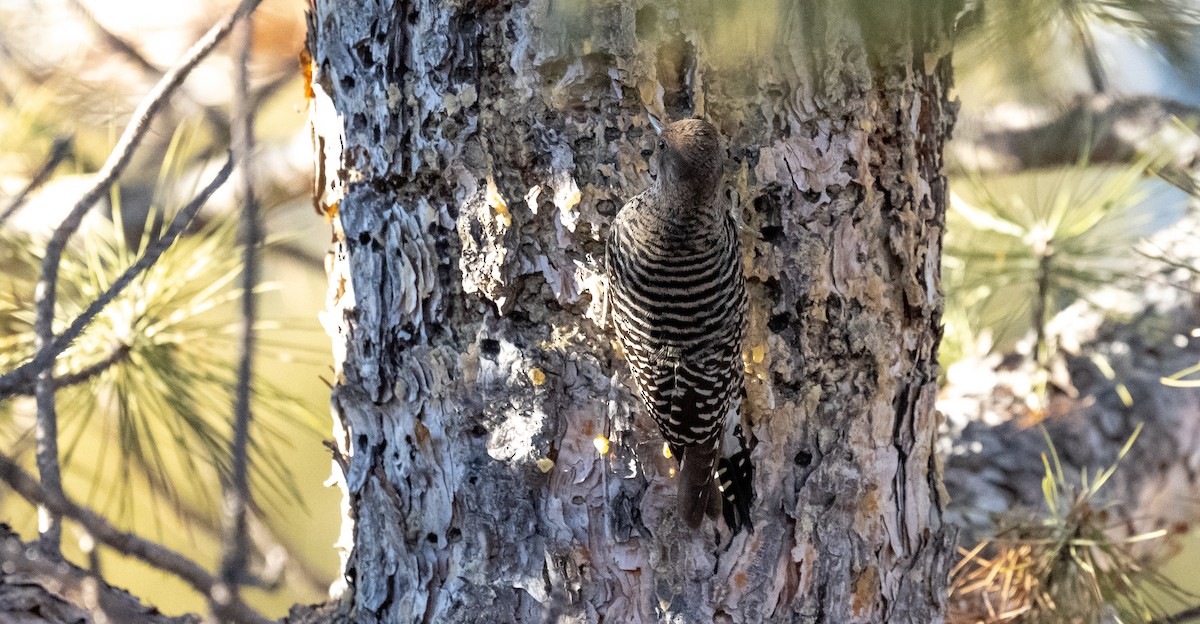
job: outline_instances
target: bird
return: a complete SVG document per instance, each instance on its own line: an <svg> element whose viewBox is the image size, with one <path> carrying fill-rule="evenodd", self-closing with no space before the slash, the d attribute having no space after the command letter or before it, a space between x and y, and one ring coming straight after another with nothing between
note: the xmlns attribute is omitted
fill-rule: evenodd
<svg viewBox="0 0 1200 624"><path fill-rule="evenodd" d="M605 271L608 281L608 301L617 340L624 352L637 393L678 463L677 513L691 529L698 528L704 517L721 513L734 536L743 528L754 531L749 512L754 499L752 451L741 423L741 404L745 375L742 353L747 331L748 302L736 221L718 195L723 169L723 154L717 129L701 119L683 119L667 125L657 137L657 176L649 188L629 200L615 216L606 242Z"/></svg>

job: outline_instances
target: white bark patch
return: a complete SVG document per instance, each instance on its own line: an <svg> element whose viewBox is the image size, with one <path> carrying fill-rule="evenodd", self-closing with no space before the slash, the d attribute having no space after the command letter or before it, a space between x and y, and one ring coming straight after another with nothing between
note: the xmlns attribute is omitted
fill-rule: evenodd
<svg viewBox="0 0 1200 624"><path fill-rule="evenodd" d="M571 234L574 234L580 213L574 209L580 202L581 198L580 191L573 177L565 172L561 172L556 176L555 185L554 203L558 210L557 234L560 244L567 247L572 241Z"/></svg>
<svg viewBox="0 0 1200 624"><path fill-rule="evenodd" d="M761 182L769 183L773 182L803 190L821 194L820 204L830 201L826 191L832 185L843 186L852 180L843 169L843 164L849 160L851 141L845 136L819 135L812 139L794 136L783 139L761 150L759 162L756 167L755 174Z"/></svg>
<svg viewBox="0 0 1200 624"><path fill-rule="evenodd" d="M528 400L528 392L502 397L500 403L487 405L488 416L496 422L490 430L487 445L487 452L493 459L511 463L522 464L532 462L545 454L540 448L545 445L544 435L548 417L538 403ZM514 344L500 339L500 349L494 360L487 358L480 359L477 385L484 388L528 387L532 385L527 376L533 365Z"/></svg>
<svg viewBox="0 0 1200 624"><path fill-rule="evenodd" d="M314 200L322 210L328 211L330 207L341 201L344 191L344 181L336 173L342 166L342 156L344 145L344 120L337 111L333 102L320 84L315 82L311 85L313 92L313 98L309 110L309 121L313 130L315 158L314 169ZM333 145L320 145L321 141Z"/></svg>
<svg viewBox="0 0 1200 624"><path fill-rule="evenodd" d="M509 231L512 221L507 202L496 187L495 182L489 177L485 188L475 188L467 193L465 200L459 205L458 231L461 248L459 263L463 291L470 294L479 293L491 300L503 312L511 307L510 286L512 263L506 235Z"/></svg>

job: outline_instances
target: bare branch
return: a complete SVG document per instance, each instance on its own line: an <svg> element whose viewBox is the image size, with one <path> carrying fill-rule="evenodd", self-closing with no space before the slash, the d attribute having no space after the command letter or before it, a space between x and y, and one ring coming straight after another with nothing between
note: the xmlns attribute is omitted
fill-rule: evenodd
<svg viewBox="0 0 1200 624"><path fill-rule="evenodd" d="M121 344L114 347L106 357L76 372L55 379L57 389L68 387L89 381L109 368L127 359L130 351L129 345Z"/></svg>
<svg viewBox="0 0 1200 624"><path fill-rule="evenodd" d="M123 624L193 624L199 619L192 615L172 617L161 614L155 608L144 605L136 598L127 592L109 585L95 575L64 560L45 557L33 546L25 543L5 526L0 523L0 621L13 614L4 608L12 606L11 591L15 589L24 590L29 599L39 601L30 607L43 617L46 613L46 601L67 602L66 608L76 611L75 618L86 618L89 613L95 621L119 622ZM76 621L72 619L61 618L65 621Z"/></svg>
<svg viewBox="0 0 1200 624"><path fill-rule="evenodd" d="M169 70L134 111L130 122L97 175L94 183L55 230L47 246L35 295L35 349L40 353L54 343L53 322L56 305L58 275L62 255L70 238L79 227L86 213L111 186L131 159L134 150L149 130L151 121L166 104L169 95L181 85L184 79L228 34L234 25L256 8L261 0L242 0L238 7L206 33L186 54L183 62ZM37 421L37 465L45 486L51 493L62 494L58 454L54 375L53 366L48 365L39 372L36 385ZM62 531L58 519L39 509L42 546L49 552L57 553Z"/></svg>
<svg viewBox="0 0 1200 624"><path fill-rule="evenodd" d="M42 186L66 156L72 151L73 139L68 137L64 137L55 140L51 148L50 155L24 188L19 191L0 215L0 225L4 224L25 202L31 193Z"/></svg>
<svg viewBox="0 0 1200 624"><path fill-rule="evenodd" d="M253 140L254 105L249 96L249 56L253 40L253 18L248 16L239 29L233 109L232 149L241 169L243 203L241 236L243 248L241 350L234 408L231 482L226 486L225 497L227 515L221 576L231 597L237 598L247 562L248 541L247 530L247 509L250 499L248 476L249 427L252 419L250 400L255 342L256 295L255 290L259 276L258 250L262 237L258 206L254 193ZM221 613L224 605L214 604L214 613Z"/></svg>
<svg viewBox="0 0 1200 624"><path fill-rule="evenodd" d="M234 163L230 158L206 187L190 202L177 213L161 236L148 246L143 255L116 280L79 315L63 333L59 334L49 348L38 352L34 358L12 371L0 377L0 399L27 391L33 384L37 375L48 366L79 337L95 317L140 275L156 264L161 256L190 225L199 211L212 195L230 176Z"/></svg>
<svg viewBox="0 0 1200 624"><path fill-rule="evenodd" d="M283 541L276 528L248 513L247 520L250 562L247 569L257 566L261 571L252 574L248 572L243 579L243 585L273 591L277 589L288 579L305 584L315 592L322 593L327 591L332 579L305 557L292 553L290 547ZM214 521L206 511L185 503L172 506L172 513L187 525L200 530L206 535L221 538L223 528L220 520ZM163 496L167 496L160 483L149 483L150 487Z"/></svg>
<svg viewBox="0 0 1200 624"><path fill-rule="evenodd" d="M1182 624L1195 621L1200 620L1200 606L1195 606L1174 614L1165 618L1155 620L1149 624Z"/></svg>
<svg viewBox="0 0 1200 624"><path fill-rule="evenodd" d="M36 462L39 473L50 492L59 496L63 495L58 453L57 413L54 402L56 391L52 365L39 373L35 387L35 395L37 406L35 434L36 440ZM60 555L61 519L47 507L38 506L40 540L38 545L49 554ZM37 334L35 344L39 349L53 339L52 327L53 305L51 305L49 323L35 323ZM39 284L38 299L44 300L44 282Z"/></svg>
<svg viewBox="0 0 1200 624"><path fill-rule="evenodd" d="M108 29L97 20L93 11L80 0L69 0L71 5L110 48L132 61L145 74L158 76L162 74L161 70L150 62L131 44Z"/></svg>
<svg viewBox="0 0 1200 624"><path fill-rule="evenodd" d="M125 360L129 356L130 346L123 344L118 344L105 357L75 372L54 379L57 390L86 382L102 373L109 368ZM31 385L15 391L15 394L34 395L35 389Z"/></svg>
<svg viewBox="0 0 1200 624"><path fill-rule="evenodd" d="M167 547L144 539L132 533L119 530L98 514L69 500L64 494L47 490L37 483L35 479L8 457L0 454L0 478L25 499L49 510L56 515L76 521L95 539L125 555L133 557L176 576L204 595L210 597L221 589L221 583L198 564L185 556ZM222 611L222 616L233 622L253 624L264 624L271 621L233 597Z"/></svg>

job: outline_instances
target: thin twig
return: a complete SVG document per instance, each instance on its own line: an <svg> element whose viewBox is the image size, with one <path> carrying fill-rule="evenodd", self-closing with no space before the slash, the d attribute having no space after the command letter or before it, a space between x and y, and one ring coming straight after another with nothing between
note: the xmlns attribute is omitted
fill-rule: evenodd
<svg viewBox="0 0 1200 624"><path fill-rule="evenodd" d="M247 567L258 567L262 570L253 574L246 574L242 584L269 591L276 591L286 579L295 579L319 593L325 592L332 580L306 558L292 553L290 548L272 526L248 514L247 520L249 544L248 555L251 560ZM197 528L207 535L221 539L223 518L214 520L206 509L199 509L189 503L182 502L172 507L172 513L188 526ZM163 488L161 483L149 483L156 495L166 497L171 496Z"/></svg>
<svg viewBox="0 0 1200 624"><path fill-rule="evenodd" d="M255 342L256 295L255 290L259 278L258 250L262 237L258 206L254 192L253 148L254 108L249 96L249 56L253 40L253 16L245 18L239 29L237 40L238 54L233 104L232 150L241 170L242 193L244 205L242 213L241 240L243 247L241 350L233 413L234 417L231 479L225 490L225 507L227 512L221 577L230 596L236 599L245 573L248 547L247 524L247 510L250 500L248 473L249 428L252 418L250 402ZM213 613L220 614L225 606L214 602Z"/></svg>
<svg viewBox="0 0 1200 624"><path fill-rule="evenodd" d="M80 384L89 381L109 368L127 359L130 351L130 345L120 344L115 347L103 358L77 371L54 379L56 390ZM21 389L13 394L31 395L35 394L35 388L31 385Z"/></svg>
<svg viewBox="0 0 1200 624"><path fill-rule="evenodd" d="M1084 21L1084 16L1077 11L1070 11L1068 18L1076 44L1080 46L1094 94L1105 94L1108 89L1108 81L1092 32L1089 27Z"/></svg>
<svg viewBox="0 0 1200 624"><path fill-rule="evenodd" d="M243 0L237 8L207 32L187 53L183 62L169 70L141 102L93 183L54 232L47 246L35 295L35 348L39 355L54 344L53 322L56 305L58 274L65 247L88 211L111 186L131 159L134 150L149 130L151 121L166 104L169 95L179 87L185 78L228 34L234 25L257 7L261 0ZM54 374L53 365L46 365L38 374L35 393L37 406L37 463L43 484L50 492L61 495L61 477L58 454ZM58 553L61 536L61 525L54 516L39 509L42 545L48 552Z"/></svg>
<svg viewBox="0 0 1200 624"><path fill-rule="evenodd" d="M1032 321L1035 331L1035 342L1034 361L1040 367L1047 366L1050 349L1047 343L1046 332L1048 320L1047 311L1051 295L1051 285L1053 252L1051 247L1052 243L1046 243L1046 248L1039 251L1037 281L1037 294L1032 306Z"/></svg>
<svg viewBox="0 0 1200 624"><path fill-rule="evenodd" d="M19 191L0 215L0 227L25 203L31 193L42 186L62 161L71 153L73 145L73 139L69 137L60 137L53 142L50 153L47 159L30 180L24 188Z"/></svg>
<svg viewBox="0 0 1200 624"><path fill-rule="evenodd" d="M201 566L182 554L167 547L114 527L101 515L70 500L64 494L49 491L7 456L0 454L0 478L18 494L27 500L49 510L56 515L76 521L95 539L125 555L138 559L154 567L177 576L205 596L211 596L222 584ZM222 615L232 621L256 624L266 624L269 620L235 598L228 604Z"/></svg>
<svg viewBox="0 0 1200 624"><path fill-rule="evenodd" d="M88 381L115 365L122 362L128 358L130 351L130 346L126 344L119 344L105 357L77 371L55 379L56 387L60 389L80 384Z"/></svg>
<svg viewBox="0 0 1200 624"><path fill-rule="evenodd" d="M1187 622L1192 622L1200 619L1200 606L1195 606L1169 616L1154 620L1149 624L1183 624Z"/></svg>
<svg viewBox="0 0 1200 624"><path fill-rule="evenodd" d="M163 234L147 247L143 255L106 289L102 295L93 300L85 311L75 318L67 329L57 336L49 349L42 350L31 360L12 371L0 377L0 399L24 392L33 384L37 374L49 365L79 337L95 317L140 275L156 264L161 256L190 225L199 211L211 196L228 178L232 172L233 162L230 158L208 185L190 202L178 211Z"/></svg>
<svg viewBox="0 0 1200 624"><path fill-rule="evenodd" d="M56 389L52 365L39 372L35 386L36 410L35 436L36 440L36 464L44 485L54 496L63 496L59 459L57 417L55 402ZM61 518L47 507L42 506L38 508L39 524L39 545L48 555L60 555L61 535ZM53 296L49 296L51 302L49 319L42 323L40 312L35 325L36 334L35 346L39 349L52 342ZM46 301L44 280L38 287L37 300Z"/></svg>
<svg viewBox="0 0 1200 624"><path fill-rule="evenodd" d="M128 42L105 27L95 16L94 12L80 0L70 0L70 4L99 35L110 48L131 60L144 73L157 76L162 74L161 70L150 62Z"/></svg>
<svg viewBox="0 0 1200 624"><path fill-rule="evenodd" d="M186 616L174 617L163 615L153 608L142 604L138 599L126 591L110 586L96 575L64 560L44 557L36 551L36 546L25 543L7 527L0 523L0 584L9 583L34 584L52 591L54 596L95 615L102 615L109 622L125 624L184 624L193 620ZM94 617L96 622L105 621L98 617Z"/></svg>

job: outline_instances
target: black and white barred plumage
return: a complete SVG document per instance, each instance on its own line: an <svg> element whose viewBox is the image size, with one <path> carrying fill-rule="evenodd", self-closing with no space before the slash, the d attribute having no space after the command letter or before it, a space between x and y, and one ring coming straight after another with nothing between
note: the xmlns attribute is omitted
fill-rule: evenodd
<svg viewBox="0 0 1200 624"><path fill-rule="evenodd" d="M722 507L726 522L734 532L750 526L749 509L753 499L753 468L739 416L744 377L742 353L747 321L747 299L736 224L716 195L721 172L721 153L715 128L700 120L683 120L666 127L659 141L659 175L653 187L630 200L615 218L608 241L606 263L611 308L617 336L625 352L639 396L680 464L678 502L681 517L692 527L698 527L704 514L714 515Z"/></svg>

